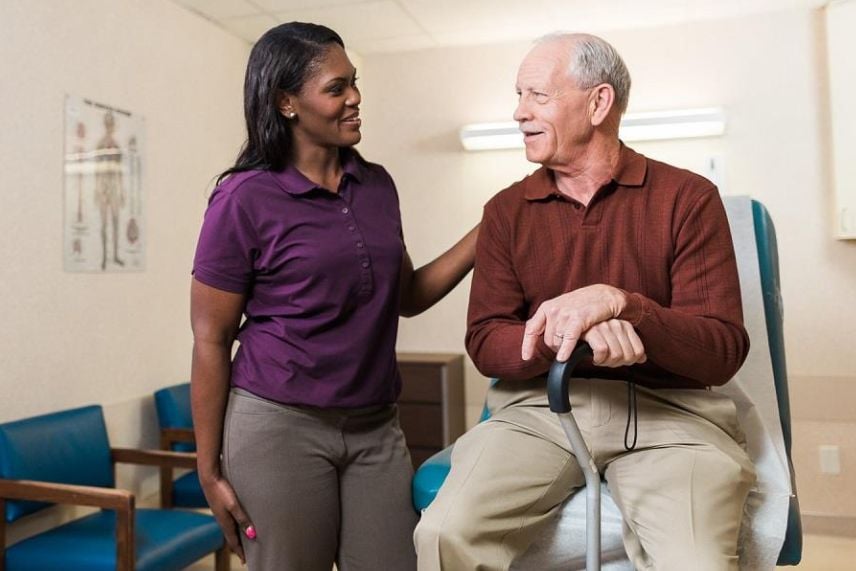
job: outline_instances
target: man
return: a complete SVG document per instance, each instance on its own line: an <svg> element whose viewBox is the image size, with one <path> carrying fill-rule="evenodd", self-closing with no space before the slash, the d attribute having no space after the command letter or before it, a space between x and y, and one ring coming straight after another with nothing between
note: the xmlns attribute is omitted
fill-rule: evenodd
<svg viewBox="0 0 856 571"><path fill-rule="evenodd" d="M627 105L630 77L614 47L591 35L563 34L541 39L521 63L517 79L519 103L514 116L524 135L527 159L543 167L500 193L485 205L469 307L467 349L482 374L500 379L487 397L493 416L464 435L454 447L451 473L414 534L422 570L503 570L532 543L561 504L585 483L556 417L547 406L545 378L553 359L566 360L579 339L589 342L595 352L592 362L579 366L570 394L578 422L624 519L624 544L636 570L737 570L737 540L743 506L755 476L731 400L707 388L727 382L739 369L748 352L735 259L725 212L715 187L702 177L638 155L618 140L619 120Z"/></svg>

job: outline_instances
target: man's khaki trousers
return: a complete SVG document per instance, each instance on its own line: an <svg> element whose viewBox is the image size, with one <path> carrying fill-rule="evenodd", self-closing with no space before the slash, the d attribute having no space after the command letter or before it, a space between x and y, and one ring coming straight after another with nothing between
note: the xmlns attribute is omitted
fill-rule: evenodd
<svg viewBox="0 0 856 571"><path fill-rule="evenodd" d="M625 382L596 379L572 379L571 400L577 422L624 518L624 545L636 570L678 571L737 570L737 540L744 503L755 478L733 402L725 395L705 390L636 388L636 446L631 452L625 449L629 393ZM496 571L508 569L515 558L525 552L569 495L584 486L584 480L556 415L548 410L544 379L500 382L487 395L492 417L466 433L455 445L450 473L433 504L424 512L415 534L419 571ZM631 420L627 443L633 440L635 423Z"/></svg>

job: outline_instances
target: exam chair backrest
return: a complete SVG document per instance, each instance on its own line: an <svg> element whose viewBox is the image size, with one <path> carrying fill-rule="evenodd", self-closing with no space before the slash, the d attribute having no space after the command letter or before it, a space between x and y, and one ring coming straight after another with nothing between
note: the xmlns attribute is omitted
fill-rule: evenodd
<svg viewBox="0 0 856 571"><path fill-rule="evenodd" d="M759 201L752 200L753 219L758 253L765 318L781 424L793 489L796 490L793 464L791 458L792 432L783 329L783 317L784 313L781 292L776 232L768 211ZM798 499L795 493L791 498L785 539L778 560L778 565L796 565L800 562L802 553L802 531Z"/></svg>

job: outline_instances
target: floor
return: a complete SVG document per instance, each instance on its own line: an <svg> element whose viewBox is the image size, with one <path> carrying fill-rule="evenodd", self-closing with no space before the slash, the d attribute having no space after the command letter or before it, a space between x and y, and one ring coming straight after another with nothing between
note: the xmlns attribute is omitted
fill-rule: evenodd
<svg viewBox="0 0 856 571"><path fill-rule="evenodd" d="M806 535L804 539L803 560L799 566L793 569L797 571L853 571L856 567L856 538L848 537L839 537L812 535ZM211 556L191 567L186 571L214 571L214 558ZM237 571L243 568L238 558L233 556L232 569ZM788 567L782 567L778 569L792 569Z"/></svg>

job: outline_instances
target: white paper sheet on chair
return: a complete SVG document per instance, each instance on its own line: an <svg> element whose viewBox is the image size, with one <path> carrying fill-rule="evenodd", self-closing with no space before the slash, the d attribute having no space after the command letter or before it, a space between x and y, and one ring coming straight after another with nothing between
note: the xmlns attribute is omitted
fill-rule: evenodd
<svg viewBox="0 0 856 571"><path fill-rule="evenodd" d="M747 502L739 547L741 570L761 571L774 569L785 535L791 490L790 476L780 422L767 334L751 200L742 196L724 198L735 248L741 285L744 319L751 341L751 348L745 363L733 380L717 390L727 394L735 401L742 426L747 436L748 451L755 464L758 478ZM513 564L512 569L521 571L563 569L585 569L585 494L576 494L564 506L554 527ZM603 570L610 571L633 570L622 548L620 514L604 486L602 513Z"/></svg>
<svg viewBox="0 0 856 571"><path fill-rule="evenodd" d="M790 474L781 426L769 348L751 202L749 197L726 197L725 202L738 262L745 325L750 335L751 349L744 365L732 381L718 389L731 397L736 402L742 426L747 436L747 448L756 468L758 479L748 499L746 508L749 525L744 525L741 534L741 569L761 570L774 569L785 536L791 491Z"/></svg>

